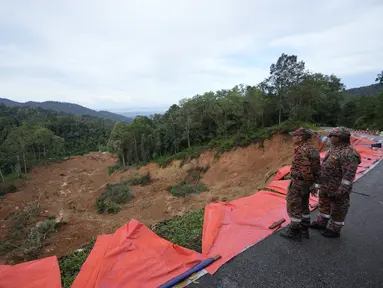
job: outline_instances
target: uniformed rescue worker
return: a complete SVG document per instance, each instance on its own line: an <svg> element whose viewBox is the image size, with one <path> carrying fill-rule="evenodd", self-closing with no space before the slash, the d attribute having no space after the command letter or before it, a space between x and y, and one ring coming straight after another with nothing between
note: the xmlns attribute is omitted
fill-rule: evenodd
<svg viewBox="0 0 383 288"><path fill-rule="evenodd" d="M341 229L344 225L345 218L348 212L350 204L350 195L358 166L362 162L359 153L351 146L350 141L351 135L348 129L341 127L337 127L330 132L328 137L321 134L317 133L319 140L326 144L330 148L323 161L321 171L319 197L319 205L317 219L310 224L310 228L321 229L321 234L326 237L339 237Z"/></svg>
<svg viewBox="0 0 383 288"><path fill-rule="evenodd" d="M292 179L286 196L287 204L287 212L291 221L286 231L279 234L283 237L295 240L301 241L301 237L309 238L308 226L310 225L310 217L309 202L310 192L315 193L315 183L317 188L318 186L320 167L320 157L318 149L313 146L310 141L313 134L309 129L300 128L290 134L293 136L293 141L296 146L290 174Z"/></svg>

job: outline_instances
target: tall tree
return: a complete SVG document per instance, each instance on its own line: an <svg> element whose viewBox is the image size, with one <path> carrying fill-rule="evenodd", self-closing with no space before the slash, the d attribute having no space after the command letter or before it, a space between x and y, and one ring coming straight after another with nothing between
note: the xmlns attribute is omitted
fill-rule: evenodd
<svg viewBox="0 0 383 288"><path fill-rule="evenodd" d="M278 122L281 123L282 119L282 113L285 106L285 98L292 88L303 80L306 73L305 68L305 63L302 61L297 61L297 55L288 55L283 53L276 62L270 66L270 76L263 81L259 84L259 88L268 93L269 94L274 95L278 97Z"/></svg>

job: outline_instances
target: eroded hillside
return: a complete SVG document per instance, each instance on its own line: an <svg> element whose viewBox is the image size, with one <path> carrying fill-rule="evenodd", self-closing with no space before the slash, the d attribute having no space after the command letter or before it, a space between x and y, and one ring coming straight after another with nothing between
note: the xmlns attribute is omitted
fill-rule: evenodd
<svg viewBox="0 0 383 288"><path fill-rule="evenodd" d="M188 211L203 208L206 204L216 201L228 201L255 193L257 189L265 186L265 182L270 175L283 165L290 163L293 152L293 145L288 137L277 135L270 140L266 140L263 148L253 145L224 153L217 158L214 151L203 152L200 157L184 163L180 161L175 161L165 168L159 168L156 163L152 163L139 169L132 169L107 175L108 166L115 164L116 159L110 153L91 153L85 156L74 157L61 163L33 168L29 178L18 192L6 195L0 201L1 236L3 241L9 229L11 215L18 211L22 211L28 205L39 204L39 213L27 224L34 225L38 222L53 216L63 215L66 224L61 226L59 230L46 240L45 245L39 257L54 255L61 256L88 242L90 238L101 234L110 233L134 217L149 226L177 215L181 215ZM104 190L107 183L117 183L124 179L139 174L143 175L149 171L153 182L145 186L132 186L133 199L124 205L118 214L99 214L96 209L95 202ZM192 177L196 167L206 168L206 172L198 175L207 186L208 191L183 197L175 197L169 193L168 187L184 179L188 182L188 178ZM17 255L9 253L0 257L1 263L12 263Z"/></svg>

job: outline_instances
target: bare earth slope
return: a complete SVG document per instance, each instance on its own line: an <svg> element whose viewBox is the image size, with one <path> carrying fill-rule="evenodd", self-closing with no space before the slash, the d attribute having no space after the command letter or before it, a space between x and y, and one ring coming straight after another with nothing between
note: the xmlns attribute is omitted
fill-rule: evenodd
<svg viewBox="0 0 383 288"><path fill-rule="evenodd" d="M266 177L285 164L290 164L293 153L293 145L289 139L279 135L265 141L263 149L255 145L222 154L218 159L214 159L214 151L208 151L201 154L200 158L189 161L180 168L180 161L175 161L166 168L159 168L157 164L152 163L138 170L134 169L107 175L107 167L114 164L116 160L110 153L91 153L85 156L74 157L61 163L44 166L33 169L28 180L18 192L7 195L0 200L0 239L6 235L8 222L4 219L12 212L23 208L32 201L38 199L42 209L41 219L47 216L57 216L62 210L68 223L60 228L60 230L47 240L41 257L53 255L61 256L75 249L89 241L90 237L95 237L101 234L110 233L133 218L150 225L177 215L181 215L190 210L201 209L207 204L214 201L228 201L255 193L258 188L264 187ZM120 213L114 215L98 214L95 205L96 198L103 192L106 184L119 182L122 177L126 177L149 172L154 180L149 186L132 186L134 198L124 206ZM208 164L210 167L201 180L208 186L209 191L182 198L173 197L167 190L168 186L176 183L185 177L189 169L198 166L206 167ZM9 261L9 255L0 257L0 264Z"/></svg>

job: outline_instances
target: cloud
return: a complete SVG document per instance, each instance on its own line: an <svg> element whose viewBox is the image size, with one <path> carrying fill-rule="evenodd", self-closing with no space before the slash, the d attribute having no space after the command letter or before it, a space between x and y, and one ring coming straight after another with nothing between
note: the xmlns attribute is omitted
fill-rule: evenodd
<svg viewBox="0 0 383 288"><path fill-rule="evenodd" d="M381 1L332 0L311 2L302 0L283 1L225 0L198 1L156 0L130 1L117 0L112 2L97 0L35 1L7 0L0 2L0 96L22 101L34 100L38 101L53 100L73 102L99 109L129 107L164 106L176 103L183 98L208 91L232 87L241 83L255 85L268 75L269 67L283 52L296 54L306 62L307 67L316 71L346 76L379 71L377 59L382 59L383 40L380 36L382 6Z"/></svg>
<svg viewBox="0 0 383 288"><path fill-rule="evenodd" d="M362 11L353 19L341 25L330 28L323 31L293 35L274 40L270 44L271 47L283 47L291 49L307 62L309 67L317 71L321 71L325 73L335 73L345 76L358 74L373 71L379 71L382 67L378 59L383 59L383 39L377 35L381 35L381 24L383 24L383 3L366 11Z"/></svg>

